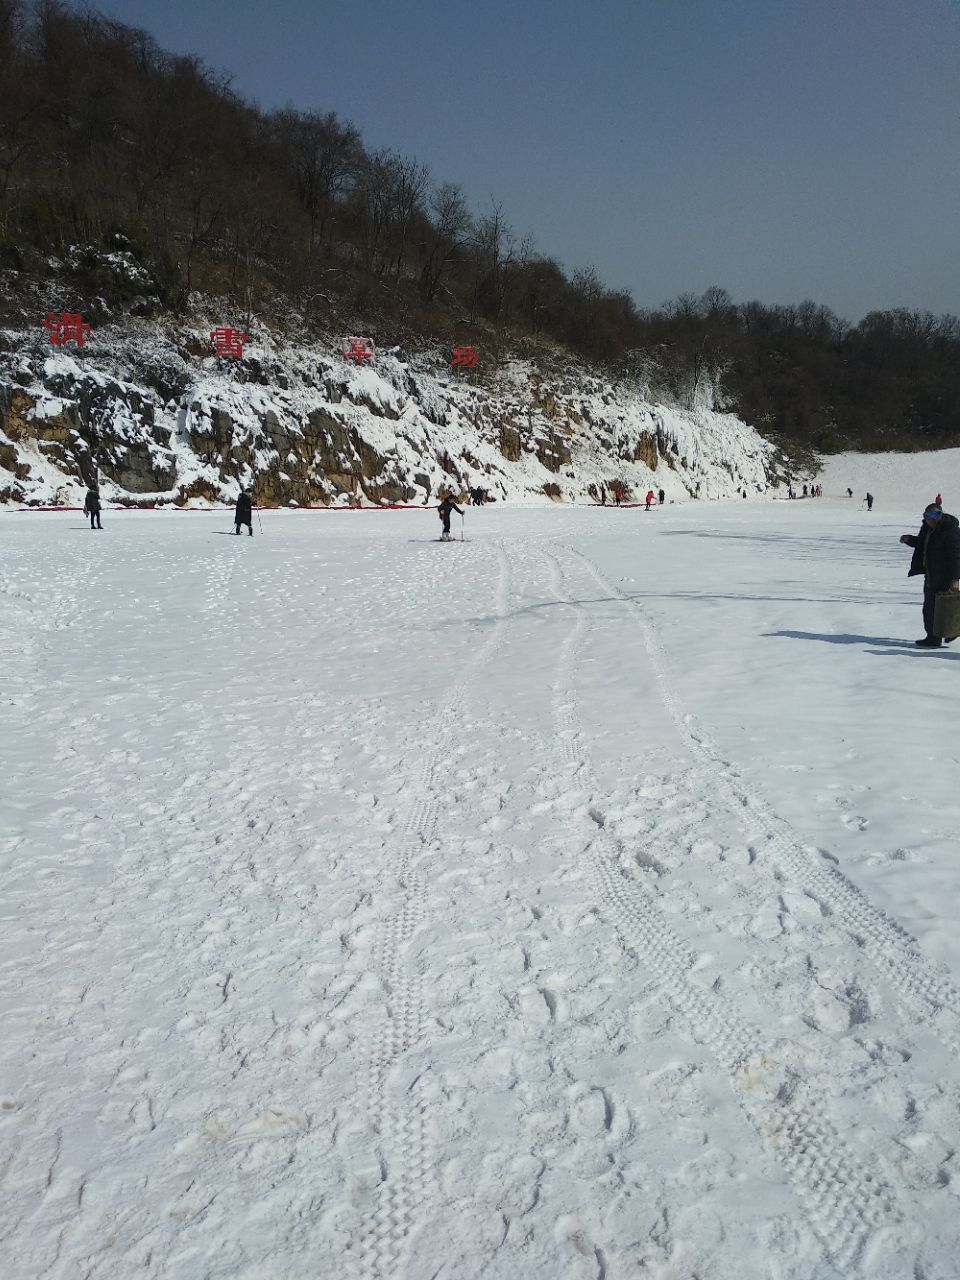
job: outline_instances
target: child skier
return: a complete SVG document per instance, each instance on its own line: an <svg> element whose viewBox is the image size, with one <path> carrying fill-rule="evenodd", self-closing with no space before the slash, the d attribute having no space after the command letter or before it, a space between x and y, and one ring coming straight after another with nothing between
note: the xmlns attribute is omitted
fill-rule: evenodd
<svg viewBox="0 0 960 1280"><path fill-rule="evenodd" d="M451 512L456 511L462 516L463 512L455 503L451 494L446 494L438 505L438 514L443 526L441 536L441 540L446 541L450 541L450 526Z"/></svg>

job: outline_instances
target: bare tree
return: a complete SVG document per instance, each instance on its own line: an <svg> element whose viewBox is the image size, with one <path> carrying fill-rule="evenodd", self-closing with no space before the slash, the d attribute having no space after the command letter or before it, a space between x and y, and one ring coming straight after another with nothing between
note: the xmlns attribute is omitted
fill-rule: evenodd
<svg viewBox="0 0 960 1280"><path fill-rule="evenodd" d="M357 174L362 155L360 135L352 124L339 121L335 113L304 113L288 108L274 113L271 120L273 134L282 152L287 170L292 180L299 200L310 220L309 252L324 245L333 212Z"/></svg>
<svg viewBox="0 0 960 1280"><path fill-rule="evenodd" d="M457 184L445 183L432 192L428 201L429 220L420 275L420 290L422 299L428 303L434 301L447 273L461 252L472 227L472 219L462 190Z"/></svg>
<svg viewBox="0 0 960 1280"><path fill-rule="evenodd" d="M393 278L399 281L403 273L406 261L411 230L416 219L425 215L424 203L430 184L430 173L427 166L410 157L394 155L387 161L387 171L390 179L388 216L390 234L393 246Z"/></svg>

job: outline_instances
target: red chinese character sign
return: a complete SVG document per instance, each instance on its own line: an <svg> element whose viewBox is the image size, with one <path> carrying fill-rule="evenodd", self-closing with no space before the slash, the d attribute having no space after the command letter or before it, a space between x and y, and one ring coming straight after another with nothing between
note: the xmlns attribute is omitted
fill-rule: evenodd
<svg viewBox="0 0 960 1280"><path fill-rule="evenodd" d="M210 340L214 345L215 353L218 357L235 358L243 359L243 344L249 341L248 335L244 332L227 327L219 327L210 333Z"/></svg>
<svg viewBox="0 0 960 1280"><path fill-rule="evenodd" d="M451 362L452 366L460 368L474 369L478 366L479 358L479 353L474 347L466 346L459 346L454 349Z"/></svg>
<svg viewBox="0 0 960 1280"><path fill-rule="evenodd" d="M55 313L49 312L43 323L43 328L49 332L51 344L60 347L71 341L82 347L86 338L91 332L91 326L83 320L82 314L76 313L60 312L59 319Z"/></svg>
<svg viewBox="0 0 960 1280"><path fill-rule="evenodd" d="M345 360L354 362L359 365L369 362L373 362L375 355L375 346L372 340L367 337L352 336L343 338L341 347L343 356Z"/></svg>

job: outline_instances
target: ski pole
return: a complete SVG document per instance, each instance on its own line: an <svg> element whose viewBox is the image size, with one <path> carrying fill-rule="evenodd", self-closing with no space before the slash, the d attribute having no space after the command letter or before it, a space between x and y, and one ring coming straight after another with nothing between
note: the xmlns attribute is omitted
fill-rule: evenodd
<svg viewBox="0 0 960 1280"><path fill-rule="evenodd" d="M461 513L461 542L465 541L464 540L464 513Z"/></svg>
<svg viewBox="0 0 960 1280"><path fill-rule="evenodd" d="M262 537L263 531L262 520L259 507L257 507L258 523Z"/></svg>

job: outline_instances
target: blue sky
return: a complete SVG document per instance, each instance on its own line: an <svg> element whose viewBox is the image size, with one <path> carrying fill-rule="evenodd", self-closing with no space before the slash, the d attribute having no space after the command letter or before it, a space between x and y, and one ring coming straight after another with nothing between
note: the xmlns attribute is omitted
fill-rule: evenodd
<svg viewBox="0 0 960 1280"><path fill-rule="evenodd" d="M739 301L794 302L813 297L854 322L869 310L899 306L960 314L960 0L597 0L591 5L561 0L456 4L431 0L353 5L314 0L102 0L101 11L149 31L165 49L196 55L233 77L233 89L267 108L288 104L335 113L358 126L369 149L390 148L428 163L436 181L460 182L476 212L499 202L516 236L531 235L539 252L557 257L568 270L593 264L609 287L629 289L640 306L655 306L680 293L722 284Z"/></svg>

